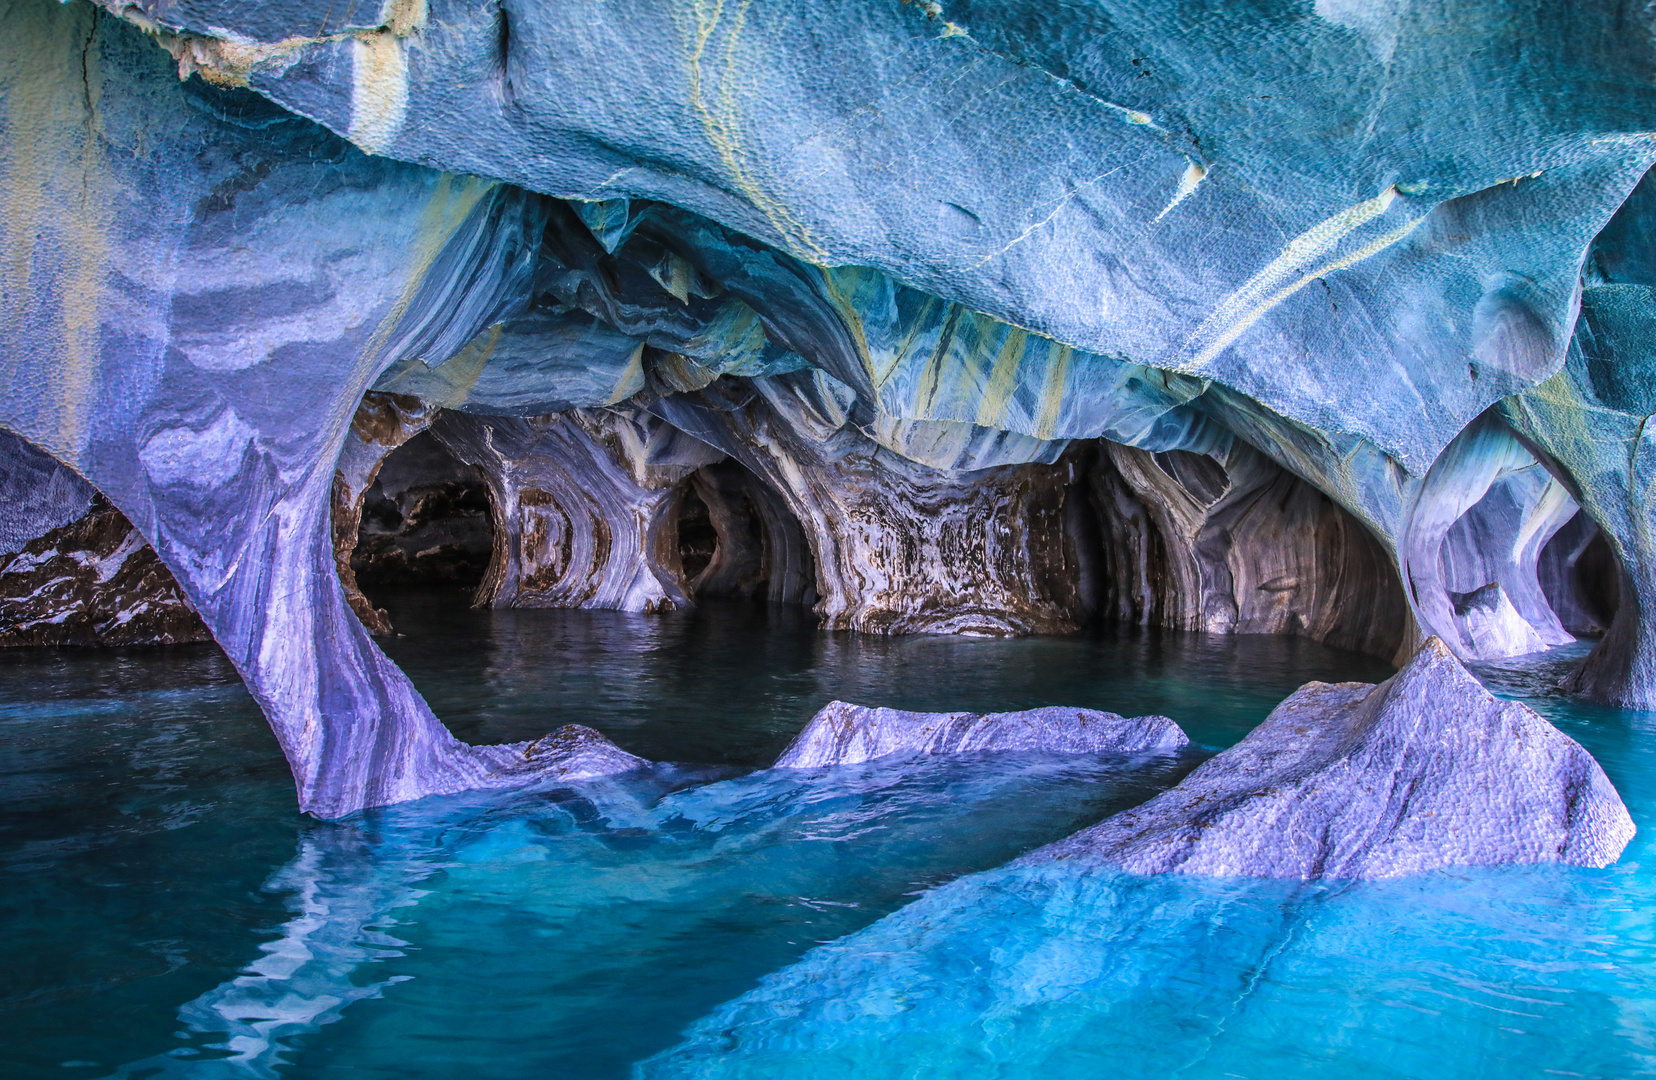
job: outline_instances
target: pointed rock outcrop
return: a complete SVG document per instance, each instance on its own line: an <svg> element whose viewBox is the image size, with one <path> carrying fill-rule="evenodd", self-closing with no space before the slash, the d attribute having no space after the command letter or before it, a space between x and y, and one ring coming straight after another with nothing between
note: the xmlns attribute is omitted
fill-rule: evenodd
<svg viewBox="0 0 1656 1080"><path fill-rule="evenodd" d="M1096 710L1051 706L1016 712L980 714L965 712L929 713L865 707L834 700L817 713L772 766L798 769L854 764L894 755L935 755L989 752L1104 753L1174 753L1189 743L1187 736L1172 720L1161 716L1126 717Z"/></svg>
<svg viewBox="0 0 1656 1080"><path fill-rule="evenodd" d="M623 751L599 732L585 725L569 724L556 729L547 735L526 745L523 751L524 760L534 764L546 777L561 780L573 780L620 774L648 766L648 760Z"/></svg>
<svg viewBox="0 0 1656 1080"><path fill-rule="evenodd" d="M1636 830L1627 810L1600 766L1580 745L1521 703L1497 700L1463 668L1440 639L1432 638L1399 674L1380 684L1310 682L1288 697L1253 733L1156 798L1029 856L1036 861L1071 858L1107 862L1132 872L1299 878L1392 878L1446 867L1544 863L1602 867L1616 860Z"/></svg>

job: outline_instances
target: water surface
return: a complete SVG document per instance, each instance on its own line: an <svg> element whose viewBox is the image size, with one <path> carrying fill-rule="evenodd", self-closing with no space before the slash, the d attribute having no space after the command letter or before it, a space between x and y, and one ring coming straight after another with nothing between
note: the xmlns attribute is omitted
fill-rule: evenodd
<svg viewBox="0 0 1656 1080"><path fill-rule="evenodd" d="M1391 885L1328 887L1041 876L1000 868L1007 860L1152 795L1243 734L1304 680L1385 677L1377 661L1292 639L1160 633L1001 641L818 634L800 611L735 604L658 617L552 611L470 612L455 596L406 594L389 605L403 635L386 644L446 722L474 742L530 738L573 719L664 765L640 775L515 793L445 797L325 823L300 817L274 740L222 657L211 647L0 655L0 922L9 958L0 968L0 1041L8 1076L514 1077L731 1076L1277 1076L1285 1072L1393 1076L1639 1075L1652 1070L1651 887L1641 838L1609 872L1538 869L1435 875ZM1178 759L1011 755L787 773L762 769L820 705L835 697L867 704L984 710L1067 704L1173 716L1198 744ZM1551 696L1552 669L1517 665L1482 673L1499 691L1528 699L1600 756L1642 825L1652 796L1654 738L1644 715L1594 709Z"/></svg>

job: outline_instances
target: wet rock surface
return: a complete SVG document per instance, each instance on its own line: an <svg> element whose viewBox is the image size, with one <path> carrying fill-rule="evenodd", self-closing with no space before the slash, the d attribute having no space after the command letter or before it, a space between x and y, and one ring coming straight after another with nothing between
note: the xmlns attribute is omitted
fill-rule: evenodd
<svg viewBox="0 0 1656 1080"><path fill-rule="evenodd" d="M32 540L0 566L0 647L41 646L118 646L212 641L202 620L150 546L125 517L100 496L93 497L87 514Z"/></svg>
<svg viewBox="0 0 1656 1080"><path fill-rule="evenodd" d="M1172 720L1161 716L1124 717L1110 712L1054 706L1005 713L928 713L866 707L835 700L819 711L772 765L776 768L802 769L855 764L886 757L1003 752L1147 754L1175 753L1188 744L1188 738Z"/></svg>
<svg viewBox="0 0 1656 1080"><path fill-rule="evenodd" d="M650 764L647 760L622 750L596 730L580 724L569 724L556 729L547 735L523 746L524 762L532 763L541 774L550 779L574 780L619 774L646 767Z"/></svg>
<svg viewBox="0 0 1656 1080"><path fill-rule="evenodd" d="M1309 683L1283 702L1259 727L1164 794L1026 857L1030 863L1070 860L1107 863L1138 874L1168 873L1289 878L1391 878L1454 866L1484 866L1554 862L1598 868L1616 861L1636 829L1621 799L1595 760L1582 747L1521 703L1497 700L1464 669L1440 640L1432 639L1398 675L1384 683Z"/></svg>

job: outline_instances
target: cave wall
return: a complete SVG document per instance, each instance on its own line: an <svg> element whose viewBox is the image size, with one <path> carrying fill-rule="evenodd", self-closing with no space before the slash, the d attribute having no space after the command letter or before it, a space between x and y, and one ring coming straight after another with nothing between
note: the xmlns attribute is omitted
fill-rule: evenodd
<svg viewBox="0 0 1656 1080"><path fill-rule="evenodd" d="M632 410L576 410L540 417L476 417L454 411L441 415L432 432L458 459L474 466L487 483L494 524L493 555L475 601L481 607L561 607L660 612L692 604L679 560L676 511L690 473L723 455L646 414Z"/></svg>
<svg viewBox="0 0 1656 1080"><path fill-rule="evenodd" d="M0 647L160 645L211 641L212 636L166 566L123 514L95 493L84 514L68 523L49 529L0 561Z"/></svg>
<svg viewBox="0 0 1656 1080"><path fill-rule="evenodd" d="M814 378L783 376L749 381L727 380L717 388L665 399L651 407L699 439L727 453L779 495L802 528L815 556L816 611L823 629L887 633L960 633L992 636L1073 631L1084 616L1076 569L1066 557L1064 493L1077 476L1075 461L1003 466L965 471L935 469L893 454L853 427L840 399Z"/></svg>
<svg viewBox="0 0 1656 1080"><path fill-rule="evenodd" d="M1598 526L1621 578L1613 623L1574 685L1604 701L1656 704L1648 486L1649 192L1629 193L1651 163L1656 64L1650 13L1496 2L1402 12L1392 32L1287 2L1204 12L1150 0L1064 9L1017 4L774 6L707 25L653 0L515 9L506 35L492 1L391 4L359 24L320 4L15 2L0 10L3 338L0 421L92 484L151 545L263 706L293 767L303 808L325 814L535 774L520 750L459 745L367 635L368 608L342 583L335 503L355 505L383 448L352 428L365 392L378 389L501 431L582 410L661 420L733 457L786 505L814 554L817 607L829 627L1006 633L1073 627L1116 572L1088 555L1075 499L1087 442L1101 438L1152 455L1206 455L1233 436L1349 513L1395 564L1408 606L1399 654L1438 632L1466 656L1514 647L1512 613L1546 641L1539 559L1567 507L1544 483L1518 493L1516 475L1538 463ZM1331 573L1360 556L1302 553L1345 529L1307 524L1313 501L1279 476L1281 501L1247 499L1241 458L1219 499L1191 472L1158 502L1119 515L1166 564L1188 546L1195 584L1139 589L1142 611L1231 622L1318 626ZM616 604L678 602L661 509L705 462L617 455L607 427L576 438L597 480L559 510L598 497L639 536L609 588ZM1204 546L1204 528L1232 513L1231 537L1298 536L1269 578ZM555 488L543 466L484 447L474 456L499 491ZM497 591L562 589L562 541L497 577ZM626 83L572 91L563 71L607 71L587 51L634 57ZM1317 568L1291 605L1267 603L1289 566ZM541 529L515 494L495 508L522 535Z"/></svg>
<svg viewBox="0 0 1656 1080"><path fill-rule="evenodd" d="M813 553L806 536L783 498L741 465L729 459L699 468L691 477L691 489L706 518L706 532L711 533L711 545L705 545L706 561L693 573L685 566L690 591L697 597L725 597L814 606L818 597ZM685 551L685 518L682 509L679 520L680 550Z"/></svg>
<svg viewBox="0 0 1656 1080"><path fill-rule="evenodd" d="M1579 637L1601 637L1611 624L1618 606L1620 570L1602 532L1585 511L1578 511L1545 545L1537 567L1538 581L1549 604L1566 630Z"/></svg>
<svg viewBox="0 0 1656 1080"><path fill-rule="evenodd" d="M1359 521L1317 489L1242 442L1228 438L1204 453L1176 449L1159 453L1104 442L1089 481L1090 502L1102 536L1103 615L1123 622L1220 633L1290 634L1389 658L1399 649L1410 615L1396 569L1384 548Z"/></svg>
<svg viewBox="0 0 1656 1080"><path fill-rule="evenodd" d="M417 434L389 455L362 499L358 542L351 556L351 567L361 585L368 590L389 587L446 587L475 590L487 572L494 550L488 490L474 469L455 459L431 431Z"/></svg>

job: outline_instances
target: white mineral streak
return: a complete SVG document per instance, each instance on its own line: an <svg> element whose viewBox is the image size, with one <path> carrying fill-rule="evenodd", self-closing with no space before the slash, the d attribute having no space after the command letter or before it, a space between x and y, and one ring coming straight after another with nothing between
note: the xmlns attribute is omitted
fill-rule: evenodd
<svg viewBox="0 0 1656 1080"><path fill-rule="evenodd" d="M1158 222L1194 192L1206 176L1207 170L1202 164L1191 160L1182 175L1176 190L1168 203L1160 213L1151 222Z"/></svg>
<svg viewBox="0 0 1656 1080"><path fill-rule="evenodd" d="M1024 751L1054 753L1174 753L1189 743L1187 736L1172 720L1161 716L1124 717L1110 712L1051 706L1016 712L978 714L966 712L928 713L866 707L834 700L817 713L777 760L773 767L799 769L854 764L895 755L930 755Z"/></svg>
<svg viewBox="0 0 1656 1080"><path fill-rule="evenodd" d="M1167 367L1199 373L1266 313L1310 282L1374 255L1407 236L1426 216L1420 211L1407 216L1401 226L1365 243L1359 242L1370 234L1358 232L1367 224L1387 214L1399 192L1391 185L1375 197L1328 217L1289 242L1280 254L1216 307L1191 336L1180 353ZM1349 244L1345 242L1356 233L1358 238Z"/></svg>
<svg viewBox="0 0 1656 1080"><path fill-rule="evenodd" d="M1543 863L1601 867L1616 861L1636 829L1618 794L1594 759L1578 744L1521 703L1497 700L1464 669L1440 640L1433 637L1398 675L1381 684L1310 682L1291 695L1249 736L1155 799L1033 854L1031 860L1077 859L1110 863L1131 872L1298 878L1392 878L1446 867Z"/></svg>

